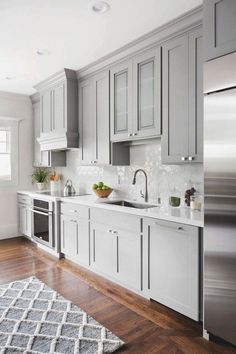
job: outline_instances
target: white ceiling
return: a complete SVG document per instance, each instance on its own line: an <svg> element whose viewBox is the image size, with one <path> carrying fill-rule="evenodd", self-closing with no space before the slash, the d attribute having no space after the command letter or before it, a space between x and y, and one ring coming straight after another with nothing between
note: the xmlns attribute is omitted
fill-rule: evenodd
<svg viewBox="0 0 236 354"><path fill-rule="evenodd" d="M107 0L111 7L110 11L102 15L93 13L90 8L94 1L86 0L0 0L0 90L28 94L35 92L32 86L64 67L76 70L94 61L138 37L154 29L189 10L201 4L203 0ZM50 51L50 56L38 56L35 52L39 49L46 49ZM7 81L6 77L14 77Z"/></svg>

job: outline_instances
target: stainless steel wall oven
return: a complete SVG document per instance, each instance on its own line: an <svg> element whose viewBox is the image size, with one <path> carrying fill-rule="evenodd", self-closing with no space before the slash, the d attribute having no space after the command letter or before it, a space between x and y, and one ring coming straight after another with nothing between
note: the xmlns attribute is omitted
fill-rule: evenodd
<svg viewBox="0 0 236 354"><path fill-rule="evenodd" d="M49 247L53 248L55 239L54 234L54 201L49 201L37 199L33 199L32 212L32 216L33 236L34 240Z"/></svg>

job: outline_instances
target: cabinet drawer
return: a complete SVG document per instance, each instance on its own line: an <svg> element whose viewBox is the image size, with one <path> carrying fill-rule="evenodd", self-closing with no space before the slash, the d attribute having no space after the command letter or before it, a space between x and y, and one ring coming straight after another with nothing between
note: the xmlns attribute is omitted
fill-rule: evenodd
<svg viewBox="0 0 236 354"><path fill-rule="evenodd" d="M98 222L112 227L113 228L126 229L124 230L135 232L141 232L141 218L137 216L127 214L120 212L118 212L96 208L91 208L90 213L90 217L92 221Z"/></svg>
<svg viewBox="0 0 236 354"><path fill-rule="evenodd" d="M31 197L27 195L21 194L19 194L18 197L18 202L22 204L29 205L31 205Z"/></svg>
<svg viewBox="0 0 236 354"><path fill-rule="evenodd" d="M75 217L84 218L88 219L89 217L89 208L85 206L80 205L73 203L61 203L61 213L67 215Z"/></svg>

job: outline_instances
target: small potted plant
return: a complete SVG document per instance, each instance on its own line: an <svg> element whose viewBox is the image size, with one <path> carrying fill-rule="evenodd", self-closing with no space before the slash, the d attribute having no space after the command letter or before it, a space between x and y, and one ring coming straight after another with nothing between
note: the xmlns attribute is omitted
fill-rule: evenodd
<svg viewBox="0 0 236 354"><path fill-rule="evenodd" d="M46 168L44 168L38 167L37 169L36 167L32 175L32 179L36 184L38 189L41 190L44 188L45 184L47 181L49 174L49 173Z"/></svg>

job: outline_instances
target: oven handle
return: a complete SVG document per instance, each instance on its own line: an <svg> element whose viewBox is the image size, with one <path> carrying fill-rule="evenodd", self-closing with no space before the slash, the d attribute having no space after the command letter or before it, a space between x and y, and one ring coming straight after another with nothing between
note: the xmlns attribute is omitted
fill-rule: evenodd
<svg viewBox="0 0 236 354"><path fill-rule="evenodd" d="M51 211L45 212L40 211L33 209L31 209L31 212L38 214L44 215L45 216L52 215L52 212Z"/></svg>

